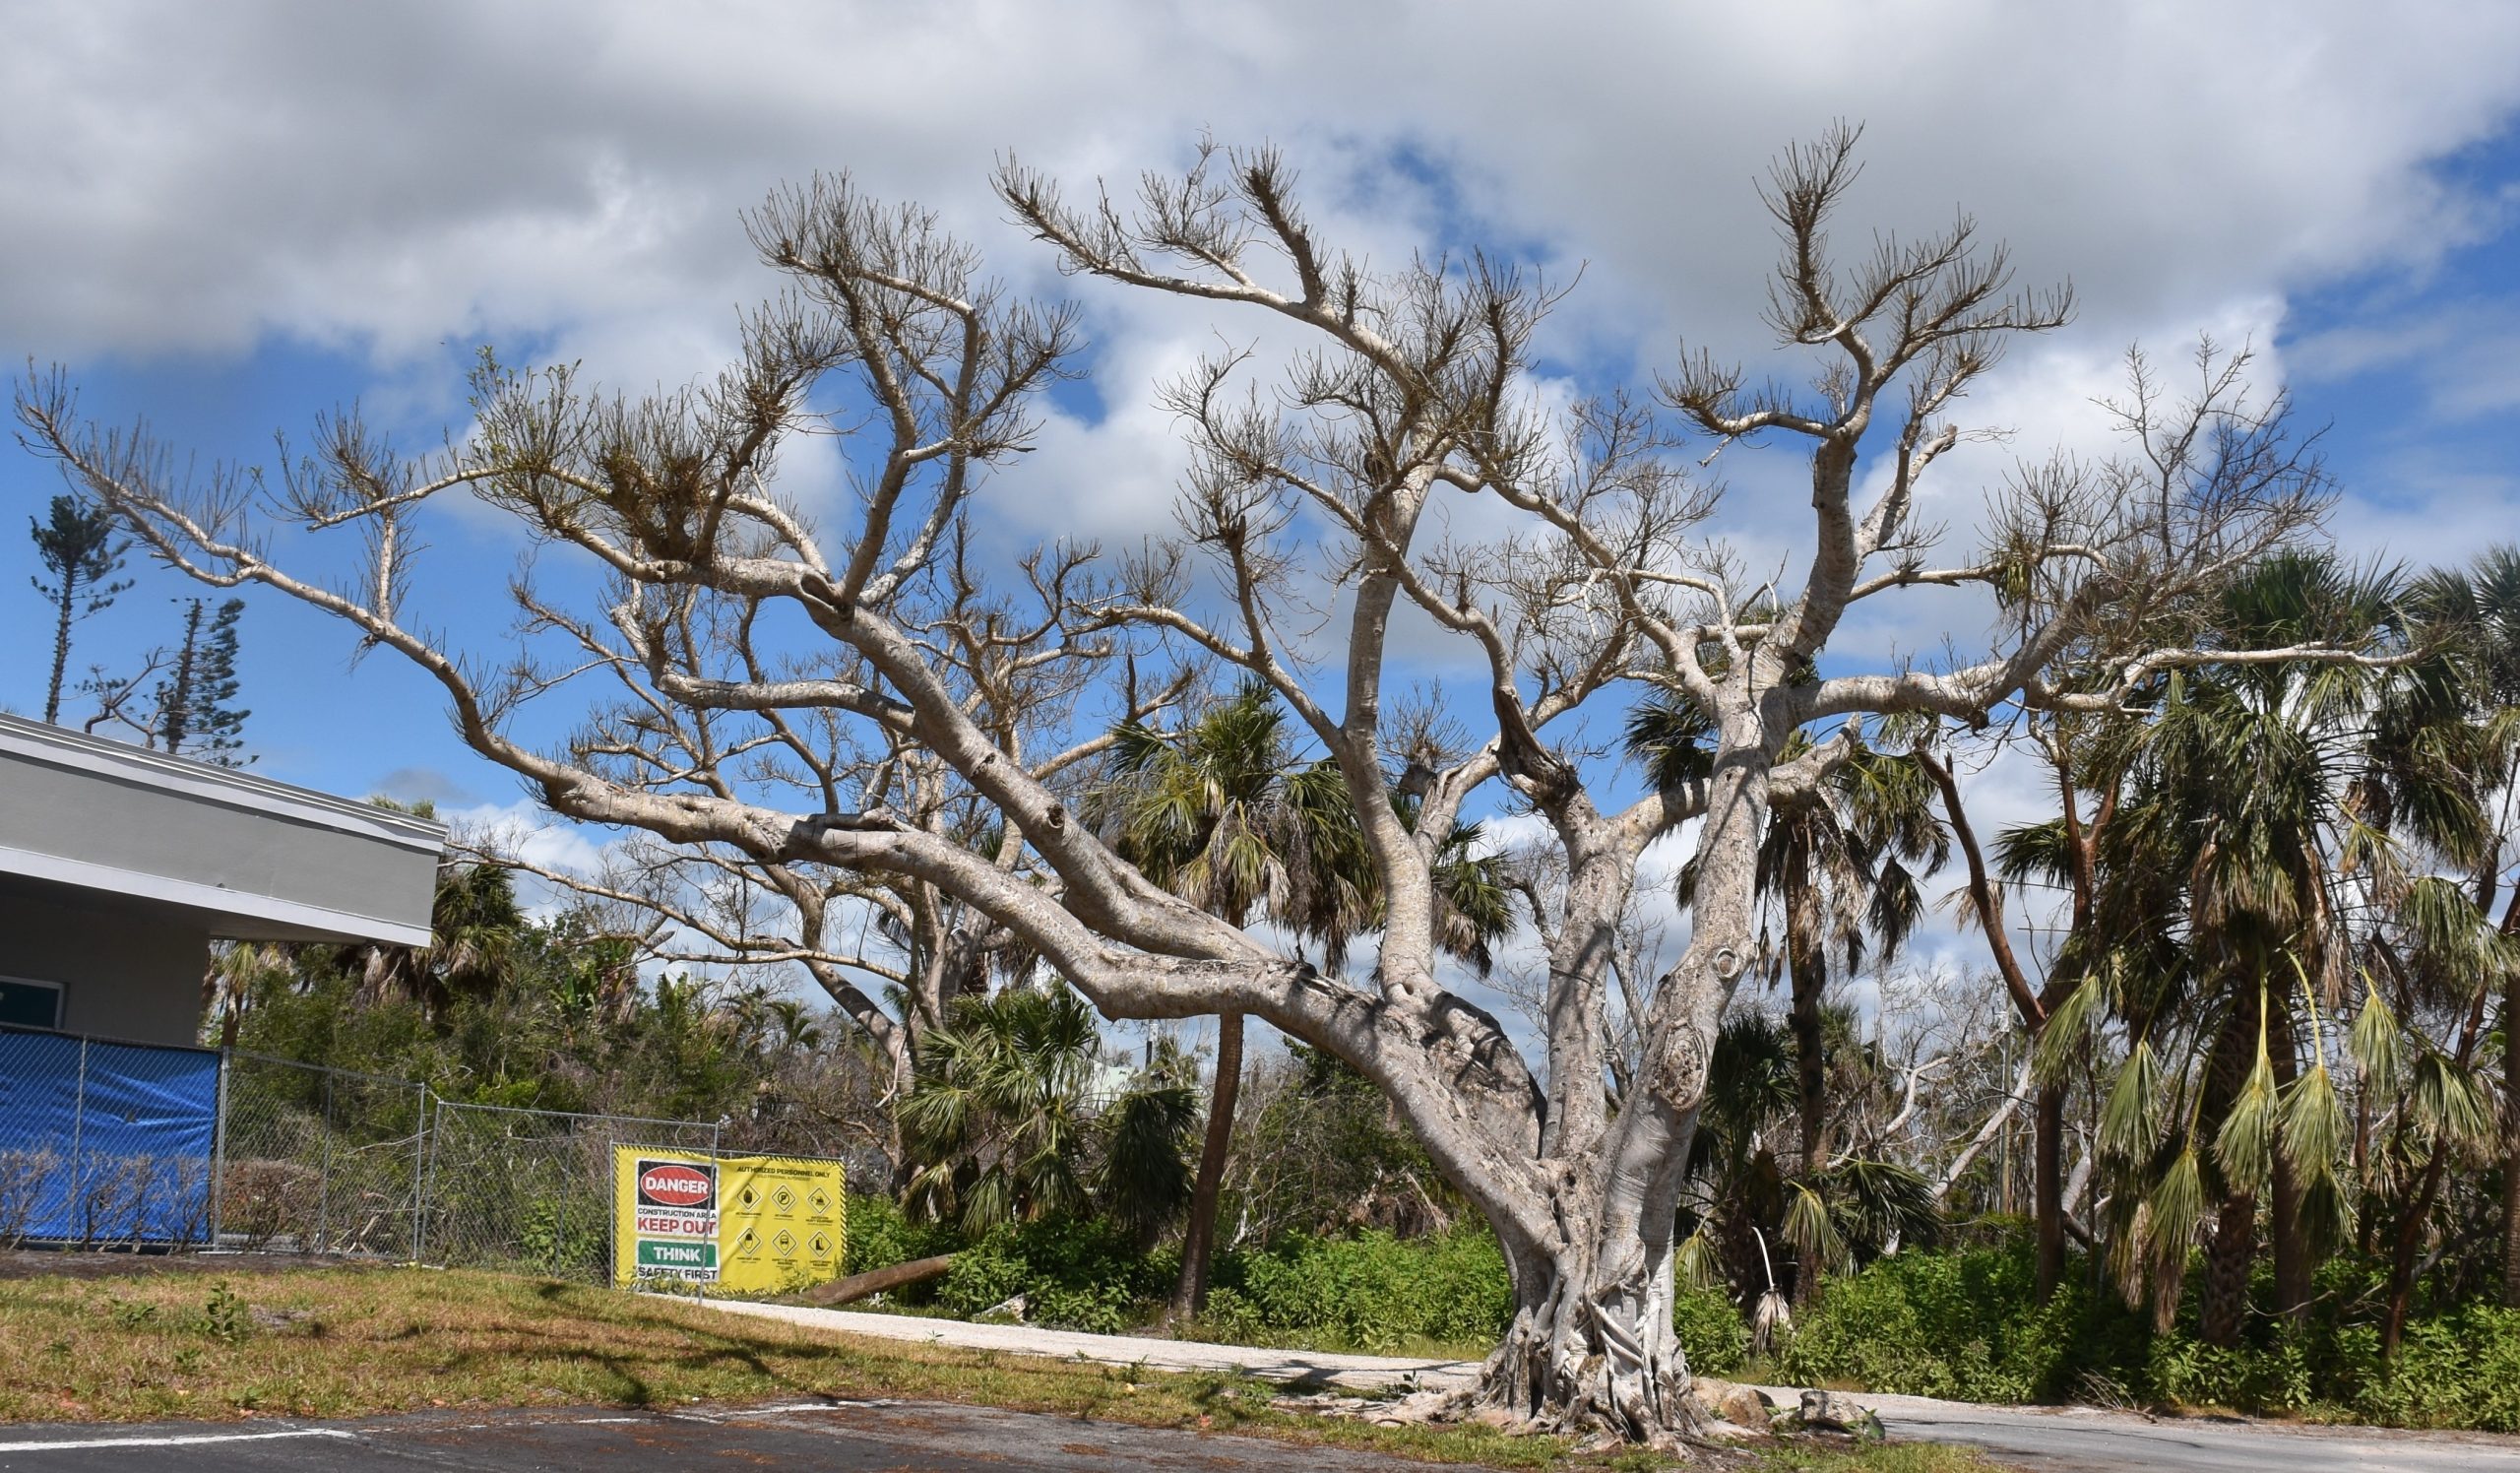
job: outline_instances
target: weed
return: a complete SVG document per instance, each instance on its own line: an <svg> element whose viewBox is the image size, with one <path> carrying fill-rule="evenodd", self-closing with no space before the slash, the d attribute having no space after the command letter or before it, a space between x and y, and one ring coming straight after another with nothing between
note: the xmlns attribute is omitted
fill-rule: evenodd
<svg viewBox="0 0 2520 1473"><path fill-rule="evenodd" d="M227 1281L222 1280L213 1285L201 1312L200 1320L203 1331L219 1341L232 1344L245 1338L254 1329L250 1309Z"/></svg>

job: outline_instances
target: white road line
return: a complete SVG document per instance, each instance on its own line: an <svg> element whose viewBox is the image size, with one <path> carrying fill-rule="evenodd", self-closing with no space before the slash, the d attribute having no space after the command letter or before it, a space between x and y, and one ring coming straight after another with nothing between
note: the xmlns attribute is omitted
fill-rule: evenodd
<svg viewBox="0 0 2520 1473"><path fill-rule="evenodd" d="M251 1433L106 1438L82 1441L20 1441L0 1442L0 1453L169 1446L311 1438L355 1440L357 1435L346 1431L328 1429L296 1429L292 1430Z"/></svg>

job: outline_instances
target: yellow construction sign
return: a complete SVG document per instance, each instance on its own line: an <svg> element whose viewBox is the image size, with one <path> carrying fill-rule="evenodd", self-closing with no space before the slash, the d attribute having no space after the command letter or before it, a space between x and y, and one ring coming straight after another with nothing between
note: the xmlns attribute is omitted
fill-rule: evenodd
<svg viewBox="0 0 2520 1473"><path fill-rule="evenodd" d="M846 1203L843 1166L836 1161L781 1156L712 1156L707 1153L625 1145L615 1147L614 1281L618 1284L671 1282L715 1284L729 1292L781 1292L839 1277L846 1253Z"/></svg>

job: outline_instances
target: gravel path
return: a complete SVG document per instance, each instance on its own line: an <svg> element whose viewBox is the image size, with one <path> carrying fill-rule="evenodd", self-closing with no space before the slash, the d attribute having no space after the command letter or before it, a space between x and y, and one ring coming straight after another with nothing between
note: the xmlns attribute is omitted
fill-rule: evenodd
<svg viewBox="0 0 2520 1473"><path fill-rule="evenodd" d="M1272 1350L1145 1337L1097 1335L1015 1324L977 1323L913 1316L727 1301L709 1301L706 1307L722 1312L871 1337L1124 1365L1144 1364L1158 1370L1235 1372L1298 1386L1366 1389L1395 1386L1448 1387L1474 1383L1480 1368L1478 1362L1425 1360Z"/></svg>

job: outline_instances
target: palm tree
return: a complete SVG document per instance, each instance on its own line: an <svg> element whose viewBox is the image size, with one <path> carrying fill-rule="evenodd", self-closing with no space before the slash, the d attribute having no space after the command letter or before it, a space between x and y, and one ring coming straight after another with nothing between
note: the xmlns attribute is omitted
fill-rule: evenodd
<svg viewBox="0 0 2520 1473"><path fill-rule="evenodd" d="M1916 875L1938 868L1948 859L1950 839L1932 812L1932 789L1922 767L1911 757L1863 751L1835 769L1829 782L1804 801L1778 805L1761 850L1757 883L1783 910L1791 1002L1788 1014L1797 1053L1798 1109L1805 1173L1817 1174L1829 1158L1821 1012L1832 954L1843 955L1844 976L1861 968L1869 941L1893 955L1912 932L1923 907Z"/></svg>
<svg viewBox="0 0 2520 1473"><path fill-rule="evenodd" d="M2486 550L2465 571L2439 571L2425 580L2416 599L2429 616L2458 631L2460 648L2472 672L2482 750L2490 758L2488 780L2500 791L2499 823L2476 871L2475 894L2479 910L2490 907L2500 886L2507 852L2520 843L2515 827L2515 758L2520 758L2520 546L2502 544ZM2506 1307L2520 1309L2520 970L2506 979L2499 1006L2502 1050L2502 1301ZM2504 900L2498 930L2505 937L2520 942L2520 881L2515 881Z"/></svg>
<svg viewBox="0 0 2520 1473"><path fill-rule="evenodd" d="M953 1002L946 1026L930 1030L920 1045L916 1080L899 1112L903 1136L920 1165L912 1174L907 1200L939 1218L954 1218L975 1237L999 1224L1084 1210L1098 1195L1112 1214L1143 1233L1176 1212L1188 1191L1183 1155L1195 1102L1188 1087L1159 1070L1100 1109L1093 1090L1102 1067L1099 1027L1091 1007L1064 983L1045 988L1019 984L987 996L966 994Z"/></svg>
<svg viewBox="0 0 2520 1473"><path fill-rule="evenodd" d="M1237 927L1264 916L1341 964L1350 937L1378 924L1382 898L1344 777L1328 759L1305 761L1297 753L1286 712L1266 686L1248 680L1173 734L1131 723L1117 731L1108 790L1097 796L1093 815L1111 831L1117 850L1152 880ZM1203 1307L1218 1204L1239 1093L1245 1024L1241 1013L1220 1014L1213 1086L1173 1311L1187 1316ZM1439 909L1438 942L1484 973L1492 961L1491 945L1516 924L1509 892L1480 849L1481 830L1472 823L1446 833L1433 865ZM1403 818L1414 818L1414 801L1394 795Z"/></svg>
<svg viewBox="0 0 2520 1473"><path fill-rule="evenodd" d="M2345 1015L2358 1007L2368 1023L2394 1015L2374 987L2353 996L2358 955L2388 944L2380 930L2437 896L2419 879L2418 854L2472 859L2481 830L2476 776L2448 662L2422 656L2405 619L2403 583L2391 569L2354 569L2327 553L2285 553L2263 560L2220 595L2210 635L2242 646L2316 644L2355 650L2412 652L2399 668L2290 662L2212 667L2166 677L2149 720L2124 723L2107 737L2121 749L2105 764L2127 773L2126 795L2104 839L2109 882L2087 968L2101 986L2077 993L2067 1035L2084 1034L2104 1007L2125 1028L2127 1053L2104 1108L2100 1145L2114 1176L2112 1250L2123 1281L2149 1280L2158 1324L2174 1314L2189 1245L2212 1216L2200 1331L2211 1343L2230 1344L2240 1330L2261 1202L2271 1206L2277 1297L2289 1312L2306 1304L2312 1252L2343 1233L2352 1203L2338 1174L2344 1114L2328 1064Z"/></svg>
<svg viewBox="0 0 2520 1473"><path fill-rule="evenodd" d="M431 942L422 948L371 943L343 949L341 964L360 977L359 999L371 1002L394 996L407 996L436 1018L459 996L486 997L500 987L513 969L517 947L527 923L508 867L480 862L450 862L440 865L433 897Z"/></svg>
<svg viewBox="0 0 2520 1473"><path fill-rule="evenodd" d="M1794 1246L1801 1261L1794 1297L1805 1299L1822 1266L1859 1266L1900 1248L1930 1245L1941 1225L1931 1185L1912 1167L1848 1154L1809 1169L1798 1151L1782 1160L1774 1145L1777 1124L1798 1119L1801 1107L1799 1041L1768 1014L1752 1012L1726 1019L1710 1057L1707 1097L1692 1144L1687 1177L1698 1188L1681 1215L1687 1233L1677 1258L1682 1272L1702 1285L1726 1278L1754 1309L1753 1323L1771 1338L1791 1328L1792 1313L1776 1281L1769 1244L1779 1240ZM1853 1013L1833 1004L1822 1009L1822 1032L1836 1097L1868 1092L1885 1083L1876 1053L1861 1043Z"/></svg>

